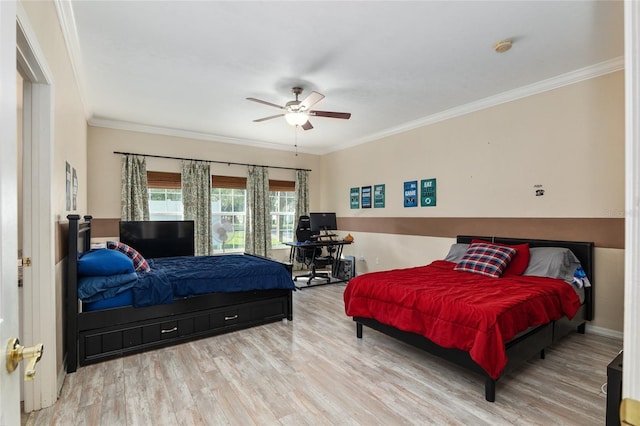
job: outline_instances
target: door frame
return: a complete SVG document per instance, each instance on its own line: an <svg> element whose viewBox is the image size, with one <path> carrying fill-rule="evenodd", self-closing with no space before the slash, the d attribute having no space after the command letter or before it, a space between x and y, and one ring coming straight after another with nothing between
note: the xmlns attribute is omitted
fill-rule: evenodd
<svg viewBox="0 0 640 426"><path fill-rule="evenodd" d="M16 18L16 64L24 80L23 121L23 174L29 176L29 193L23 196L24 210L33 213L25 215L23 245L23 257L30 257L33 265L27 273L32 284L23 286L24 303L22 312L23 338L24 345L44 343L44 354L38 365L36 379L25 384L24 401L24 411L28 412L53 405L64 376L64 362L60 372L57 371L57 357L62 351L58 346L56 299L57 301L55 254L55 222L53 203L54 83L44 55L21 3L17 1Z"/></svg>
<svg viewBox="0 0 640 426"><path fill-rule="evenodd" d="M625 124L626 128L625 145L625 195L626 203L625 226L625 285L624 308L624 332L623 347L624 351L623 388L622 393L623 398L629 398L640 402L640 266L638 259L640 252L640 213L638 201L640 194L640 122L638 115L640 111L640 34L640 3L636 1L625 1Z"/></svg>
<svg viewBox="0 0 640 426"><path fill-rule="evenodd" d="M16 8L15 2L0 2L0 166L0 353L3 354L0 364L0 424L20 424L20 402L19 372L9 373L5 367L5 354L9 340L18 336L19 329L17 247L17 189L17 82L15 67L16 56L15 51L16 36L15 23Z"/></svg>

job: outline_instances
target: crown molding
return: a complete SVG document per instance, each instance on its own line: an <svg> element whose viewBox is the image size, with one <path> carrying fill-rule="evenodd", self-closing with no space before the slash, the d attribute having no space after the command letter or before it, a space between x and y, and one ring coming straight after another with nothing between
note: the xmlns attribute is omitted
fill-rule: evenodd
<svg viewBox="0 0 640 426"><path fill-rule="evenodd" d="M236 138L229 137L205 133L172 128L153 126L123 121L92 117L88 121L89 126L105 128L168 136L207 141L233 144L245 146L291 152L293 149L281 144L272 143L248 139ZM298 147L298 152L302 153L320 155L312 150L305 150Z"/></svg>
<svg viewBox="0 0 640 426"><path fill-rule="evenodd" d="M94 114L89 99L86 82L84 75L84 67L77 30L76 23L71 1L65 0L54 0L56 11L69 57L83 109L85 113L85 118L88 119Z"/></svg>
<svg viewBox="0 0 640 426"><path fill-rule="evenodd" d="M402 133L474 112L534 95L553 90L624 69L624 57L618 57L611 60L576 70L554 77L466 104L433 114L429 116L402 124L341 145L332 147L327 152L333 152Z"/></svg>

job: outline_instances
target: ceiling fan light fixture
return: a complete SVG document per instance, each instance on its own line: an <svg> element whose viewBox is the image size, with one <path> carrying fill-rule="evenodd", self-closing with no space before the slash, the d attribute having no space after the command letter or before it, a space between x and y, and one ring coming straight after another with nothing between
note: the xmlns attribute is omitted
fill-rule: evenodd
<svg viewBox="0 0 640 426"><path fill-rule="evenodd" d="M313 106L323 99L326 96L314 91L303 100L299 100L299 96L303 89L295 86L292 90L295 96L295 100L287 102L284 106L251 97L245 98L248 100L277 108L283 112L279 114L252 120L255 122L261 122L281 117L284 117L288 124L292 126L299 127L306 131L310 130L314 128L309 119L310 116L317 117L335 118L342 119L350 119L351 113L312 110Z"/></svg>
<svg viewBox="0 0 640 426"><path fill-rule="evenodd" d="M292 125L293 126L301 126L307 122L309 117L307 113L303 112L289 112L285 114L285 118L288 124Z"/></svg>

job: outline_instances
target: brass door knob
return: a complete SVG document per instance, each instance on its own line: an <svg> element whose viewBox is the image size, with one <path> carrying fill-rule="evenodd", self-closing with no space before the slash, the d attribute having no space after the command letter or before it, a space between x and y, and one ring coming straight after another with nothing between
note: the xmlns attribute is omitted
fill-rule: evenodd
<svg viewBox="0 0 640 426"><path fill-rule="evenodd" d="M9 373L15 371L20 361L27 359L29 359L25 368L25 374L24 379L26 382L34 379L36 372L35 367L37 362L42 358L43 352L43 344L40 343L30 347L21 346L18 338L13 338L8 341L6 360L6 368Z"/></svg>

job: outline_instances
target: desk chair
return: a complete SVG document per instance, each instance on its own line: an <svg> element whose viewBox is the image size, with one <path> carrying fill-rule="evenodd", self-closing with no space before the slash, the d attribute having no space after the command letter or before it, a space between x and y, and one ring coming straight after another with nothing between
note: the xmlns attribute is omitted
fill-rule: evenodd
<svg viewBox="0 0 640 426"><path fill-rule="evenodd" d="M321 268L326 267L330 259L322 256L322 247L311 247L297 246L295 260L311 268L310 272L306 274L295 276L293 281L297 281L298 278L308 278L307 284L310 284L313 279L323 279L330 283L330 274L325 272L317 272L317 268ZM296 230L296 241L301 243L313 241L309 215L300 216Z"/></svg>

